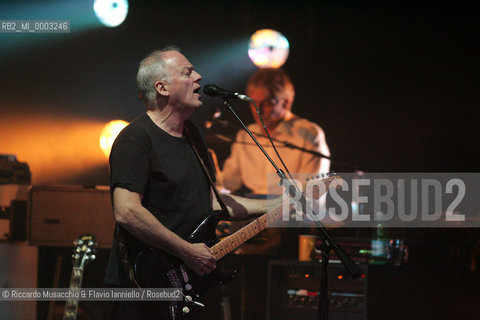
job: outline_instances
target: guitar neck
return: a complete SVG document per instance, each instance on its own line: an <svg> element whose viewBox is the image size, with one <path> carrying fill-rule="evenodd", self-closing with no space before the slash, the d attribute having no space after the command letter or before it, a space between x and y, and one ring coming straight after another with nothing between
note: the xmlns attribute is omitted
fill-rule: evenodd
<svg viewBox="0 0 480 320"><path fill-rule="evenodd" d="M288 200L284 200L283 203L274 209L248 224L233 234L225 238L221 241L213 246L211 248L216 259L218 260L239 247L247 241L281 218L284 206ZM313 184L311 189L313 198L317 199L327 192L330 187L332 181L337 181L336 187L340 187L342 181L340 176L330 176L316 181L321 183ZM313 188L315 184L318 188Z"/></svg>
<svg viewBox="0 0 480 320"><path fill-rule="evenodd" d="M76 299L70 299L66 301L66 302L63 320L75 320L76 318L78 306L78 300ZM80 289L81 287L82 280L83 276L83 268L77 267L73 267L72 271L69 289Z"/></svg>
<svg viewBox="0 0 480 320"><path fill-rule="evenodd" d="M231 252L235 250L239 247L244 243L262 231L267 227L270 226L281 217L282 211L282 204L280 206L256 219L251 222L233 234L225 238L221 241L213 246L211 248L216 259L219 260L226 255Z"/></svg>

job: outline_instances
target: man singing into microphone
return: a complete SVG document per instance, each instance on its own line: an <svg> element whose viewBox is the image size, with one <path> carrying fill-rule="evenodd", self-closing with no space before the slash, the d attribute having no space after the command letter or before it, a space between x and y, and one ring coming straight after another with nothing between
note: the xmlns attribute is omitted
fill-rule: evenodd
<svg viewBox="0 0 480 320"><path fill-rule="evenodd" d="M292 113L291 110L295 94L294 86L286 73L282 69L264 68L256 71L247 83L246 94L255 101L259 108L267 128L272 138L282 141L286 141L303 148L319 152L324 155L330 156L330 152L325 139L324 131L317 125ZM252 144L252 140L244 130L240 130L232 147L230 157L225 161L222 172L223 186L233 192L245 186L249 192L258 195L264 195L278 189L278 179L274 168L261 152L258 147ZM302 151L277 144L277 150L291 173L328 173L330 165L330 160ZM253 105L251 108L255 123L250 125L249 129L255 133L264 134L263 128ZM277 164L281 167L280 161L274 153L267 139L262 136L256 137Z"/></svg>
<svg viewBox="0 0 480 320"><path fill-rule="evenodd" d="M202 106L199 93L201 76L186 57L172 46L149 54L140 64L137 76L137 82L146 106L146 111L119 134L112 148L110 157L111 179L111 189L114 213L117 225L105 279L105 283L118 287L130 287L134 281L128 276L136 257L142 250L152 247L179 259L196 274L201 276L211 273L216 267L216 260L209 247L202 243L190 243L184 240L213 209L220 209L220 205L212 195L212 187L206 175L213 172L200 131L188 118ZM125 301L115 301L112 319L170 319L169 306L155 302ZM229 196L222 196L230 215L237 218L270 210L276 203ZM190 305L191 311L185 318L180 314L175 315L177 319L201 319L201 312ZM202 168L202 160L206 168Z"/></svg>

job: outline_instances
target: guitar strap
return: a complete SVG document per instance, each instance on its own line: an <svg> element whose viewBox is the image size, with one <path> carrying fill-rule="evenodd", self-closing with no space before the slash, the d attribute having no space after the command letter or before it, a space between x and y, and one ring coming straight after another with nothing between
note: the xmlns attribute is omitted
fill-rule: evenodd
<svg viewBox="0 0 480 320"><path fill-rule="evenodd" d="M127 245L127 240L122 227L121 228L118 224L116 225L117 243L116 249L117 253L117 257L119 257L123 267L128 276L131 283L134 287L141 288L139 284L135 278L135 275L132 262L129 258L128 250ZM191 136L189 128L186 122L185 129L185 134L187 139L200 163L209 183L213 190L217 200L222 210L224 217L229 217L228 209L222 200L216 188L212 178L206 166L197 149L195 142Z"/></svg>
<svg viewBox="0 0 480 320"><path fill-rule="evenodd" d="M229 212L225 204L221 198L213 180L202 158L199 153L197 148L195 142L191 136L190 131L187 125L185 127L185 132L187 139L192 147L193 150L202 167L203 170L214 192L216 198L222 210L224 218L228 217L229 216Z"/></svg>

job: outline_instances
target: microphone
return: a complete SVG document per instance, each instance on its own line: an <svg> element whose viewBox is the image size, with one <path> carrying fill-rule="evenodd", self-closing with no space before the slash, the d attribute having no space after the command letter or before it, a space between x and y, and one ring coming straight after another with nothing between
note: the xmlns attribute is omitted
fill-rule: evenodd
<svg viewBox="0 0 480 320"><path fill-rule="evenodd" d="M215 97L219 96L225 98L234 98L239 99L245 101L251 101L253 100L249 97L245 95L230 91L220 88L217 86L212 84L208 84L210 85L206 85L203 89L203 92L209 96Z"/></svg>

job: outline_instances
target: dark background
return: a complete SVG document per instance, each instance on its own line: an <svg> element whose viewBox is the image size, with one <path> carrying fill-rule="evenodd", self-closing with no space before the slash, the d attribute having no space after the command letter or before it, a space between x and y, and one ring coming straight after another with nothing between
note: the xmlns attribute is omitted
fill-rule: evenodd
<svg viewBox="0 0 480 320"><path fill-rule="evenodd" d="M3 4L2 18L19 19L71 19L71 34L0 34L0 110L4 139L14 140L17 134L16 123L18 118L27 119L38 117L65 117L105 123L114 119L132 120L144 110L142 102L138 101L135 79L138 63L148 53L169 44L178 45L203 76L202 84L214 83L229 89L243 92L246 81L255 69L247 56L248 38L259 28L272 28L282 32L290 42L290 55L284 67L296 86L296 98L292 111L323 126L334 159L332 168L337 171L357 169L374 172L478 172L478 139L475 132L480 119L478 85L479 6L473 2L432 2L412 3L401 1L390 1L379 4L346 2L281 1L275 2L251 1L242 2L130 1L130 10L126 21L117 28L101 27L87 6L78 1L68 4L52 1L32 2L13 7ZM108 184L108 167L105 159L95 166L83 168L81 173L64 172L59 179L40 179L33 169L33 181L39 183ZM220 100L204 97L204 106L193 118L200 126L215 107L223 108ZM222 163L229 150L229 144L212 141ZM237 110L248 123L252 121L247 106L236 101ZM34 161L23 156L21 150L0 150L0 152L17 153L21 161ZM222 133L234 135L235 130L221 129ZM31 144L43 142L32 138Z"/></svg>
<svg viewBox="0 0 480 320"><path fill-rule="evenodd" d="M65 34L0 34L0 153L16 153L19 160L31 165L33 184L45 183L91 185L109 183L107 159L99 152L96 130L112 119L131 121L145 110L142 102L138 100L135 78L139 61L150 52L170 44L177 45L203 76L202 85L212 83L242 93L247 80L256 68L249 60L247 53L249 37L259 28L273 28L284 34L290 42L290 55L284 67L296 86L296 98L293 107L295 113L319 124L324 130L333 156L332 169L338 172L357 169L373 172L478 172L479 83L479 61L480 7L476 1L385 1L381 2L329 1L130 1L130 11L124 23L116 28L102 27L92 13L90 0L0 2L0 19L70 19L72 32ZM478 247L478 230L404 229L397 231L400 236L411 241L411 265L425 267L428 273L441 265L467 271ZM221 162L228 155L229 145L211 137L217 132L233 137L236 130L216 127L206 132L207 139L216 150ZM221 100L203 97L204 106L193 118L201 126L215 108L223 108ZM465 299L465 310L472 310L480 298L477 290L458 284L470 299ZM335 235L371 236L371 229L359 230L334 230ZM238 112L248 123L252 121L248 107L242 102L234 102ZM232 120L225 111L222 117ZM447 292L442 304L449 300Z"/></svg>

